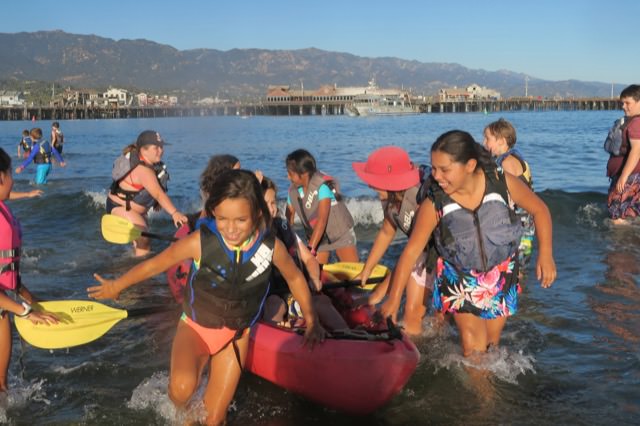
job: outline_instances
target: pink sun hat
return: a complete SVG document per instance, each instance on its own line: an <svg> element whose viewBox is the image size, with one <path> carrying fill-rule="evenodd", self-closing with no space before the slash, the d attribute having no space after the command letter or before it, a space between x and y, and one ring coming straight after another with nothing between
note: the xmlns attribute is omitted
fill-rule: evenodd
<svg viewBox="0 0 640 426"><path fill-rule="evenodd" d="M386 146L373 151L368 157L367 162L353 162L352 166L357 175L366 183L372 187L378 189L392 191L398 191L405 190L419 184L419 170L411 161L406 151L401 148L394 146Z"/></svg>

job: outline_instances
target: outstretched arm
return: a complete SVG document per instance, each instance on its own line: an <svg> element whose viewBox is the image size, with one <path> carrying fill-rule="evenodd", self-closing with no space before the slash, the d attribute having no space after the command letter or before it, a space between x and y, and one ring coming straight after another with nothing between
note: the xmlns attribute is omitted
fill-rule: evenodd
<svg viewBox="0 0 640 426"><path fill-rule="evenodd" d="M196 231L186 237L181 239L170 246L159 254L147 260L140 263L118 278L114 280L105 279L96 273L94 276L100 285L87 288L88 296L95 299L117 299L120 293L127 288L151 277L157 275L172 266L186 259L200 259L201 255L200 246L200 232Z"/></svg>

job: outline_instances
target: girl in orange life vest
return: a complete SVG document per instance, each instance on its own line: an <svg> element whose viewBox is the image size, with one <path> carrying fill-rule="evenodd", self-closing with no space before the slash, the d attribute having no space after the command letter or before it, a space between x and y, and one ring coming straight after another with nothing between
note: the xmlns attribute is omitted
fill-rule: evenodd
<svg viewBox="0 0 640 426"><path fill-rule="evenodd" d="M44 312L33 310L31 305L36 299L21 282L19 267L21 243L21 229L18 221L11 212L4 202L9 199L13 183L11 172L11 161L9 155L0 147L0 394L7 392L7 376L12 346L11 330L8 312L21 317L26 317L36 324L54 324L59 322L54 315ZM7 295L7 291L12 292L23 300L22 304Z"/></svg>
<svg viewBox="0 0 640 426"><path fill-rule="evenodd" d="M439 254L434 295L434 306L442 311L452 313L460 334L464 357L486 352L489 346L498 344L507 317L513 314L517 308L517 249L521 232L521 226L507 203L506 197L529 212L534 219L539 247L536 272L543 288L549 287L556 278L556 268L552 253L552 229L550 213L544 202L533 193L523 181L509 174L499 172L487 151L466 132L455 130L442 134L431 147L432 183L420 208L409 240L394 269L388 300L381 306L381 312L385 317L396 311L413 265L433 232Z"/></svg>
<svg viewBox="0 0 640 426"><path fill-rule="evenodd" d="M169 389L169 396L178 407L185 407L198 387L205 364L209 361L209 379L204 396L204 403L207 413L206 424L222 424L225 420L228 406L234 395L246 357L249 339L249 328L259 318L269 285L268 280L273 265L282 273L296 299L301 305L307 324L304 341L312 345L324 339L324 331L317 319L305 278L292 260L283 244L268 231L271 218L259 184L253 173L245 170L229 170L220 175L211 191L205 207L209 218L197 230L171 245L160 254L139 264L115 280L107 280L95 274L100 285L88 288L88 296L98 299L117 298L124 289L153 276L186 259L194 259L183 305L184 312L178 325L172 348Z"/></svg>
<svg viewBox="0 0 640 426"><path fill-rule="evenodd" d="M406 151L401 148L393 146L387 146L378 149L371 153L366 162L353 162L352 166L357 175L377 193L383 204L384 220L381 228L376 237L368 257L359 276L364 286L373 269L382 257L394 238L398 229L408 236L411 232L415 215L419 207L417 196L420 186L420 174L418 168L411 161ZM426 303L433 290L433 266L427 267L427 253L426 248L412 269L407 286L404 319L404 328L408 334L419 335L422 329L422 319L426 312ZM388 276L368 297L367 304L376 305L386 294L391 276Z"/></svg>
<svg viewBox="0 0 640 426"><path fill-rule="evenodd" d="M123 153L137 156L134 167L121 178L113 183L106 202L106 212L126 218L138 227L144 230L148 229L147 218L147 213L150 208L157 204L165 210L171 217L176 227L187 222L187 217L176 208L161 185L154 166L161 164L164 142L158 133L152 130L142 131L138 137L136 143L125 148ZM142 237L134 241L135 256L144 256L150 252L150 242L148 238Z"/></svg>
<svg viewBox="0 0 640 426"><path fill-rule="evenodd" d="M292 182L288 195L286 216L289 223L293 225L294 215L298 215L305 229L309 249L317 258L320 264L328 263L330 252L335 250L336 254L340 261L347 262L359 262L356 244L356 238L353 219L339 194L335 193L331 187L332 179L317 170L315 158L307 151L303 149L299 149L287 155L286 164L288 179Z"/></svg>

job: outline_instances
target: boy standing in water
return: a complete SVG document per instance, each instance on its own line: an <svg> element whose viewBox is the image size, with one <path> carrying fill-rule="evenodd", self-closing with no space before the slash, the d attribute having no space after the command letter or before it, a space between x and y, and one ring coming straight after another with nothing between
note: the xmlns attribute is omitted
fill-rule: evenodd
<svg viewBox="0 0 640 426"><path fill-rule="evenodd" d="M53 154L59 162L61 167L65 167L65 163L62 157L56 149L51 147L48 141L42 140L42 130L39 128L32 128L30 134L33 143L31 152L29 156L21 165L16 168L16 173L19 174L33 161L37 166L35 182L37 184L46 184L50 172L52 167L51 162L51 155Z"/></svg>
<svg viewBox="0 0 640 426"><path fill-rule="evenodd" d="M62 155L63 149L64 139L64 135L62 131L58 128L60 127L59 122L56 121L52 123L51 136L51 145Z"/></svg>
<svg viewBox="0 0 640 426"><path fill-rule="evenodd" d="M31 143L32 143L29 130L23 130L21 140L18 145L17 150L17 156L19 159L28 157L31 151Z"/></svg>
<svg viewBox="0 0 640 426"><path fill-rule="evenodd" d="M515 148L516 140L516 130L510 122L500 117L499 120L491 123L484 128L484 146L491 154L495 158L497 165L505 171L522 180L533 192L532 176L530 168L520 151ZM520 219L524 229L523 235L520 241L519 251L520 274L523 275L527 264L531 256L535 234L535 225L532 216L523 209L516 206L516 213Z"/></svg>

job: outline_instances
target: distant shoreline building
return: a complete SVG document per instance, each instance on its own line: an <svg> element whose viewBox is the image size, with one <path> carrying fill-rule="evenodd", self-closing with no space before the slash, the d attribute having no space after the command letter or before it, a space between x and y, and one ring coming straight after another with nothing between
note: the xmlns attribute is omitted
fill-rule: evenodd
<svg viewBox="0 0 640 426"><path fill-rule="evenodd" d="M450 88L443 88L439 90L439 100L443 102L452 101L486 100L501 100L501 94L494 90L476 84L472 84L464 88L457 88L457 86Z"/></svg>

